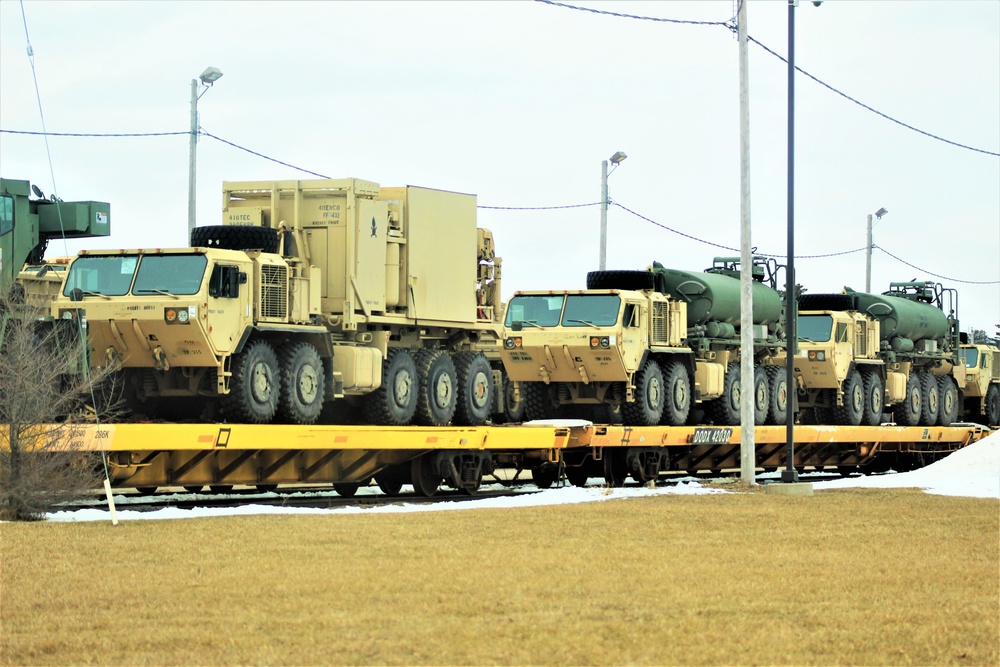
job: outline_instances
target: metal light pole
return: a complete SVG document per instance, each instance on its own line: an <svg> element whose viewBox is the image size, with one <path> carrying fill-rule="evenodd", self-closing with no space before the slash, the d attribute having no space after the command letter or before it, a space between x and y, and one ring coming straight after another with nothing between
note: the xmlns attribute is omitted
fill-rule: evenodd
<svg viewBox="0 0 1000 667"><path fill-rule="evenodd" d="M781 472L781 483L794 483L798 481L798 474L794 467L794 433L795 407L797 403L797 387L794 376L794 363L797 350L797 314L795 292L794 257L794 74L794 12L798 0L788 0L788 9L787 138L787 235L786 298L786 383L788 391L786 434L787 468Z"/></svg>
<svg viewBox="0 0 1000 667"><path fill-rule="evenodd" d="M872 221L873 215L868 213L867 218L867 234L866 257L866 272L865 293L871 293L871 257L873 244L872 233L873 226ZM880 208L874 215L879 221L888 211L884 208Z"/></svg>
<svg viewBox="0 0 1000 667"><path fill-rule="evenodd" d="M195 226L196 210L196 162L197 140L199 129L197 106L198 101L222 75L221 71L214 67L209 67L196 79L191 79L190 141L189 158L188 231L188 244L191 232ZM199 93L199 79L204 89Z"/></svg>
<svg viewBox="0 0 1000 667"><path fill-rule="evenodd" d="M741 186L740 264L741 268L740 284L741 332L741 415L740 419L741 433L741 480L748 485L755 484L756 457L754 416L755 410L753 317L751 235L749 133L749 92L747 38L747 1L743 0L739 3L738 17L739 61L740 152Z"/></svg>
<svg viewBox="0 0 1000 667"><path fill-rule="evenodd" d="M609 203L608 188L608 176L609 178L608 166L609 160L603 160L602 165L601 200L600 254L599 259L599 270L604 271L606 267L607 233L607 212ZM616 168L627 156L624 152L618 151L611 156L610 161Z"/></svg>

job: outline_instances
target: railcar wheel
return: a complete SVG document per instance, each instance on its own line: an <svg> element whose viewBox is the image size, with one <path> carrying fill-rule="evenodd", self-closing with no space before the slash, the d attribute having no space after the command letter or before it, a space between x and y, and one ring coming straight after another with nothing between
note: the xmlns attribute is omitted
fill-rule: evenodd
<svg viewBox="0 0 1000 667"><path fill-rule="evenodd" d="M832 410L835 423L842 425L851 425L855 426L861 424L865 405L865 394L861 375L856 368L851 367L843 383L843 405L834 405Z"/></svg>
<svg viewBox="0 0 1000 667"><path fill-rule="evenodd" d="M938 425L947 426L958 420L958 416L960 408L958 390L955 382L952 377L946 375L936 376L938 386L939 404Z"/></svg>
<svg viewBox="0 0 1000 667"><path fill-rule="evenodd" d="M257 484L256 487L257 491L263 493L269 493L274 492L278 488L278 484Z"/></svg>
<svg viewBox="0 0 1000 667"><path fill-rule="evenodd" d="M678 360L667 360L661 366L664 389L664 405L660 423L667 425L680 426L685 424L690 413L692 398L690 378L684 364Z"/></svg>
<svg viewBox="0 0 1000 667"><path fill-rule="evenodd" d="M223 494L232 492L233 488L233 485L210 485L209 488L212 493Z"/></svg>
<svg viewBox="0 0 1000 667"><path fill-rule="evenodd" d="M144 486L140 487L136 487L136 491L141 495L151 495L155 494L157 490L157 486Z"/></svg>
<svg viewBox="0 0 1000 667"><path fill-rule="evenodd" d="M578 466L566 466L565 469L566 478L573 486L580 487L586 487L590 476L588 462L586 462L582 465Z"/></svg>
<svg viewBox="0 0 1000 667"><path fill-rule="evenodd" d="M280 355L281 381L281 391L278 407L278 415L287 423L308 425L316 423L322 410L325 390L325 383L323 363L318 351L312 344L304 341L282 347Z"/></svg>
<svg viewBox="0 0 1000 667"><path fill-rule="evenodd" d="M388 352L383 364L382 383L378 389L367 396L365 404L365 411L368 424L402 426L409 424L413 418L417 405L417 370L413 358L407 349L392 348Z"/></svg>
<svg viewBox="0 0 1000 667"><path fill-rule="evenodd" d="M1000 425L1000 385L994 384L988 388L986 399L986 415L987 425L992 427Z"/></svg>
<svg viewBox="0 0 1000 667"><path fill-rule="evenodd" d="M359 483L350 483L342 482L340 483L333 483L333 487L337 494L347 498L354 497L362 485Z"/></svg>
<svg viewBox="0 0 1000 667"><path fill-rule="evenodd" d="M894 406L893 411L894 418L897 424L904 426L915 426L919 424L920 419L922 412L922 399L920 379L916 373L911 373L906 385L905 396L903 401Z"/></svg>
<svg viewBox="0 0 1000 667"><path fill-rule="evenodd" d="M765 366L768 378L768 391L769 399L767 423L777 425L786 424L788 417L787 371L783 366Z"/></svg>
<svg viewBox="0 0 1000 667"><path fill-rule="evenodd" d="M489 420L492 408L494 391L491 366L483 353L460 352L455 355L455 366L457 378L457 403L454 418L455 425L478 426L486 424Z"/></svg>
<svg viewBox="0 0 1000 667"><path fill-rule="evenodd" d="M190 485L188 486L183 486L184 490L190 493L199 493L204 489L203 485Z"/></svg>
<svg viewBox="0 0 1000 667"><path fill-rule="evenodd" d="M863 381L864 407L861 424L875 426L880 425L884 401L884 389L881 377L878 371L874 369L867 369L862 375Z"/></svg>
<svg viewBox="0 0 1000 667"><path fill-rule="evenodd" d="M428 426L447 426L451 421L457 408L456 393L457 382L455 364L444 350L421 350L416 357L417 375L419 379L415 417L416 423Z"/></svg>
<svg viewBox="0 0 1000 667"><path fill-rule="evenodd" d="M706 404L707 410L715 425L738 425L740 420L741 383L740 376L740 367L738 363L729 363L724 378L722 395Z"/></svg>
<svg viewBox="0 0 1000 667"><path fill-rule="evenodd" d="M248 343L242 353L233 356L230 393L223 397L223 407L228 418L236 422L264 424L272 421L277 411L280 393L280 383L277 358L273 348L267 341L256 340Z"/></svg>
<svg viewBox="0 0 1000 667"><path fill-rule="evenodd" d="M647 359L635 377L634 401L622 403L623 424L634 426L650 426L658 424L663 415L664 405L664 384L662 372L658 364L653 359Z"/></svg>
<svg viewBox="0 0 1000 667"><path fill-rule="evenodd" d="M929 372L919 373L921 390L921 410L920 425L928 426L932 426L936 424L938 420L939 408L939 396L936 378Z"/></svg>
<svg viewBox="0 0 1000 667"><path fill-rule="evenodd" d="M549 463L545 463L533 468L532 471L532 479L536 487L543 489L548 489L559 479L559 466Z"/></svg>
<svg viewBox="0 0 1000 667"><path fill-rule="evenodd" d="M765 424L767 419L770 403L768 375L764 367L755 364L754 369L754 425L761 425Z"/></svg>
<svg viewBox="0 0 1000 667"><path fill-rule="evenodd" d="M404 482L399 475L379 473L375 477L376 483L383 494L393 497L400 495Z"/></svg>
<svg viewBox="0 0 1000 667"><path fill-rule="evenodd" d="M541 382L521 382L521 392L524 405L524 419L529 420L543 420L554 419L558 412L558 407L552 400L549 392L550 386Z"/></svg>
<svg viewBox="0 0 1000 667"><path fill-rule="evenodd" d="M425 497L429 497L434 496L444 479L434 471L431 466L431 457L422 455L412 460L411 465L411 481L416 494Z"/></svg>
<svg viewBox="0 0 1000 667"><path fill-rule="evenodd" d="M608 486L615 487L623 487L628 476L628 472L626 463L625 452L614 450L605 450L604 463L604 469L605 481Z"/></svg>

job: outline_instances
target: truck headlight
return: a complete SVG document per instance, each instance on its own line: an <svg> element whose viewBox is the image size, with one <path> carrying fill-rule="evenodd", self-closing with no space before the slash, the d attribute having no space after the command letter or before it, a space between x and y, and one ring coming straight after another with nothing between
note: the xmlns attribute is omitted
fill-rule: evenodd
<svg viewBox="0 0 1000 667"><path fill-rule="evenodd" d="M811 361L825 361L825 351L818 351L812 350L808 352L808 359Z"/></svg>
<svg viewBox="0 0 1000 667"><path fill-rule="evenodd" d="M178 322L182 323L187 323L189 319L189 314L187 310L178 310L177 316Z"/></svg>
<svg viewBox="0 0 1000 667"><path fill-rule="evenodd" d="M504 347L509 350L521 347L522 341L521 337L513 337L505 339L504 343Z"/></svg>
<svg viewBox="0 0 1000 667"><path fill-rule="evenodd" d="M609 337L605 336L592 336L590 339L590 347L593 349L599 348L604 349L608 349L610 346L610 341Z"/></svg>

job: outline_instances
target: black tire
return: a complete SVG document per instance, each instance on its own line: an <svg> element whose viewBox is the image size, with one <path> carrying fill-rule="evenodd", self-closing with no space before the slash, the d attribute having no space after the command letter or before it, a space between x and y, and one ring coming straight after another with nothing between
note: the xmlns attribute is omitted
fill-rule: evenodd
<svg viewBox="0 0 1000 667"><path fill-rule="evenodd" d="M723 392L722 396L710 401L706 405L707 412L715 425L738 425L740 421L740 404L741 396L740 365L736 363L729 363L724 378Z"/></svg>
<svg viewBox="0 0 1000 667"><path fill-rule="evenodd" d="M841 425L860 425L863 417L865 404L865 396L863 383L861 375L855 367L850 368L842 386L843 394L843 405L833 405L832 412L835 423Z"/></svg>
<svg viewBox="0 0 1000 667"><path fill-rule="evenodd" d="M400 474L398 470L394 469L388 469L380 473L375 475L375 481L382 493L388 496L393 497L400 495L401 490L404 484L403 474Z"/></svg>
<svg viewBox="0 0 1000 667"><path fill-rule="evenodd" d="M183 487L186 492L191 493L201 493L204 487L203 485L188 485Z"/></svg>
<svg viewBox="0 0 1000 667"><path fill-rule="evenodd" d="M622 423L622 419L621 404L606 404L595 405L590 408L589 415L583 417L596 424L605 424L610 425Z"/></svg>
<svg viewBox="0 0 1000 667"><path fill-rule="evenodd" d="M674 359L668 359L661 362L661 372L663 377L664 395L664 404L660 423L665 425L680 426L685 424L690 413L692 401L691 381L685 366L681 361Z"/></svg>
<svg viewBox="0 0 1000 667"><path fill-rule="evenodd" d="M550 385L540 382L521 382L521 389L522 398L524 405L524 418L529 421L538 420L548 420L557 418L559 408L552 400L550 396Z"/></svg>
<svg viewBox="0 0 1000 667"><path fill-rule="evenodd" d="M212 493L223 494L231 493L233 489L233 485L221 484L211 485L210 484L209 489Z"/></svg>
<svg viewBox="0 0 1000 667"><path fill-rule="evenodd" d="M559 466L550 463L546 463L532 468L532 479L536 487L540 489L549 489L559 479Z"/></svg>
<svg viewBox="0 0 1000 667"><path fill-rule="evenodd" d="M770 365L765 367L767 371L769 400L767 423L777 425L787 424L788 415L787 371L785 367Z"/></svg>
<svg viewBox="0 0 1000 667"><path fill-rule="evenodd" d="M947 426L957 421L960 410L960 400L957 386L954 380L951 376L943 375L935 376L938 385L939 403L938 425Z"/></svg>
<svg viewBox="0 0 1000 667"><path fill-rule="evenodd" d="M878 369L866 369L862 374L863 382L864 408L861 423L863 425L876 426L880 424L884 407L884 387Z"/></svg>
<svg viewBox="0 0 1000 667"><path fill-rule="evenodd" d="M484 354L472 352L458 352L454 358L458 388L454 421L455 425L472 426L488 424L492 411L494 392L492 370Z"/></svg>
<svg viewBox="0 0 1000 667"><path fill-rule="evenodd" d="M904 400L897 404L893 408L893 414L895 422L899 425L906 426L915 426L919 424L920 419L922 412L922 398L921 385L919 377L917 373L911 373L906 385Z"/></svg>
<svg viewBox="0 0 1000 667"><path fill-rule="evenodd" d="M278 407L278 414L282 421L293 424L315 424L322 410L325 390L325 378L323 362L316 348L308 342L299 342L282 347L280 351L281 391Z"/></svg>
<svg viewBox="0 0 1000 667"><path fill-rule="evenodd" d="M230 225L197 227L191 230L191 247L209 247L234 250L260 250L266 253L278 253L279 242L277 230L266 227Z"/></svg>
<svg viewBox="0 0 1000 667"><path fill-rule="evenodd" d="M518 423L524 421L525 417L525 402L522 394L519 400L515 400L515 383L511 381L504 371L502 377L504 395L503 398L503 413L499 416L504 423Z"/></svg>
<svg viewBox="0 0 1000 667"><path fill-rule="evenodd" d="M415 419L417 424L429 426L447 426L451 421L457 408L457 383L455 366L450 356L443 350L421 350L416 358L418 385Z"/></svg>
<svg viewBox="0 0 1000 667"><path fill-rule="evenodd" d="M582 488L586 486L590 476L589 464L589 460L582 465L578 466L566 466L565 469L566 478L573 486Z"/></svg>
<svg viewBox="0 0 1000 667"><path fill-rule="evenodd" d="M635 376L634 401L622 403L623 424L633 426L650 426L658 424L663 415L665 398L663 374L658 363L651 359L647 359Z"/></svg>
<svg viewBox="0 0 1000 667"><path fill-rule="evenodd" d="M443 480L437 473L432 470L430 464L431 460L431 456L427 455L422 455L412 460L411 465L411 479L414 490L416 494L424 497L429 497L434 496Z"/></svg>
<svg viewBox="0 0 1000 667"><path fill-rule="evenodd" d="M365 413L367 422L376 425L404 426L411 422L416 411L418 388L418 376L415 362L407 349L393 348L388 350L382 369L382 383L378 389L367 395L365 403Z"/></svg>
<svg viewBox="0 0 1000 667"><path fill-rule="evenodd" d="M754 425L762 425L766 423L770 405L769 384L767 372L765 368L756 364L754 367L754 392L753 396L754 412Z"/></svg>
<svg viewBox="0 0 1000 667"><path fill-rule="evenodd" d="M1000 426L1000 385L992 384L987 391L986 398L986 417L987 425L993 427Z"/></svg>
<svg viewBox="0 0 1000 667"><path fill-rule="evenodd" d="M936 378L930 372L923 372L919 374L921 389L921 410L920 425L927 426L932 426L937 424L939 411L939 396Z"/></svg>
<svg viewBox="0 0 1000 667"><path fill-rule="evenodd" d="M233 356L230 392L222 398L222 404L228 420L238 423L249 423L264 424L272 422L277 411L280 394L280 378L277 358L271 345L264 340L255 340L248 343L242 352Z"/></svg>
<svg viewBox="0 0 1000 667"><path fill-rule="evenodd" d="M587 274L587 289L612 289L635 290L649 290L655 288L654 275L651 271L627 270L607 270L605 271L592 271Z"/></svg>

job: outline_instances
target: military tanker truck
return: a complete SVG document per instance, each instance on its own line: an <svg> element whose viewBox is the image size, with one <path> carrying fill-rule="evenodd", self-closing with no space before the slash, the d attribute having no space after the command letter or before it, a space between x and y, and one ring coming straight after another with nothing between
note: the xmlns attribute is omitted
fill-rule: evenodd
<svg viewBox="0 0 1000 667"><path fill-rule="evenodd" d="M739 424L740 415L740 298L739 261L735 258L716 258L712 267L701 273L669 269L656 262L647 271L599 271L588 274L587 291L520 291L507 303L502 359L510 379L517 383L527 419L540 419L559 415L562 408L596 407L594 419L607 419L609 406L627 425L684 424L698 405L715 424ZM774 288L777 267L774 262L755 257L753 268L754 330L754 358L763 361L783 346L782 300ZM755 416L756 423L784 423L787 411L787 393L780 369L756 365L754 378Z"/></svg>
<svg viewBox="0 0 1000 667"><path fill-rule="evenodd" d="M120 367L131 408L148 416L205 415L201 408L219 407L225 420L245 423L343 421L377 424L476 425L488 422L502 394L499 356L500 266L490 231L476 228L476 196L419 187L383 187L373 182L353 178L333 180L226 182L223 187L223 225L194 228L190 248L83 251L71 263L59 307L67 312L85 306L95 365ZM349 406L349 416L335 408Z"/></svg>
<svg viewBox="0 0 1000 667"><path fill-rule="evenodd" d="M958 418L960 407L959 387L964 385L964 362L959 354L958 320L954 316L957 297L956 292L931 282L890 283L890 289L882 294L859 293L846 287L842 294L802 294L798 300L797 330L799 351L794 364L799 404L807 418L820 424L878 425L884 412L891 411L896 422L902 425L948 425ZM784 364L783 352L773 361ZM944 314L946 304L951 314Z"/></svg>
<svg viewBox="0 0 1000 667"><path fill-rule="evenodd" d="M961 353L965 362L963 419L968 422L984 423L989 426L996 427L1000 424L1000 348L987 344L966 342L966 334L962 333Z"/></svg>

